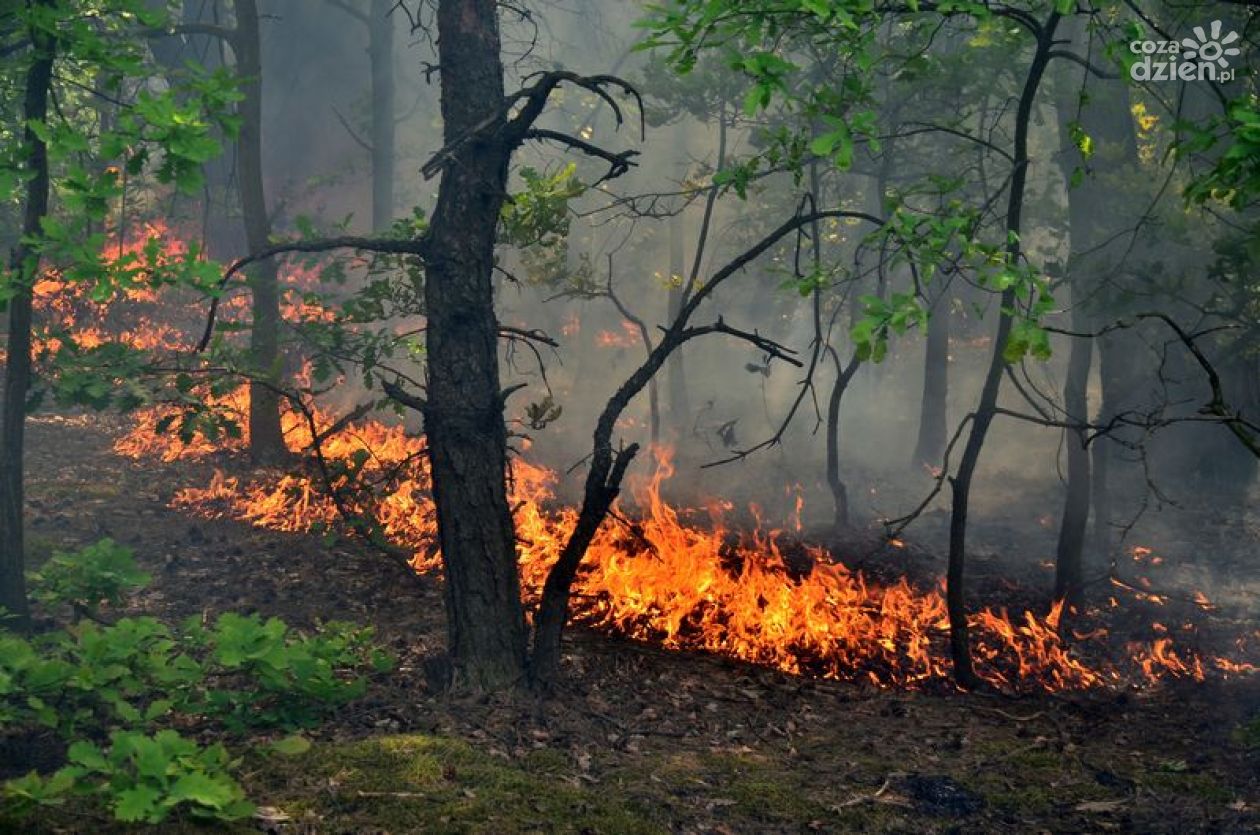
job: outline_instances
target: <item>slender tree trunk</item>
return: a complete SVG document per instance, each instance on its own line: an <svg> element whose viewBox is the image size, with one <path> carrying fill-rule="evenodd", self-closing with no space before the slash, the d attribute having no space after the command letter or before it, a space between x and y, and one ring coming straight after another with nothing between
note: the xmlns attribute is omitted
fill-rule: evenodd
<svg viewBox="0 0 1260 835"><path fill-rule="evenodd" d="M24 436L27 398L32 376L31 339L33 295L32 289L39 270L40 253L25 243L18 243L12 251L10 264L15 284L8 306L8 336L0 446L0 606L5 610L6 626L25 630L29 625L29 611L25 588L24 502ZM23 238L36 238L42 234L41 221L48 213L50 181L47 147L29 125L46 120L56 43L46 31L32 27L30 34L34 54L26 75L23 114L27 126L22 137L29 154L26 163L31 177L26 183L24 199ZM39 5L51 5L42 0Z"/></svg>
<svg viewBox="0 0 1260 835"><path fill-rule="evenodd" d="M1067 64L1063 75L1059 117L1064 175L1069 184L1068 201L1071 248L1068 273L1075 331L1091 331L1100 310L1116 311L1101 278L1122 273L1128 249L1127 236L1115 234L1128 223L1111 185L1100 180L1092 169L1098 159L1137 162L1137 146L1127 85L1119 80L1098 79L1076 64ZM1068 432L1068 492L1060 534L1055 594L1078 606L1083 564L1088 553L1100 558L1110 551L1110 527L1109 458L1114 447L1107 436L1097 438L1086 451L1081 432ZM1102 395L1097 422L1106 423L1122 406L1121 383L1127 376L1127 358L1117 353L1116 334L1098 337L1099 373ZM1087 390L1094 340L1073 339L1065 391L1065 407L1070 418L1084 423L1090 417ZM1060 34L1083 51L1088 40L1084 20L1075 17ZM1072 118L1092 141L1092 153L1087 155L1071 139ZM1094 518L1092 535L1087 535L1091 499Z"/></svg>
<svg viewBox="0 0 1260 835"><path fill-rule="evenodd" d="M372 114L371 136L372 158L372 226L375 231L387 230L393 220L394 204L395 154L395 98L393 21L390 15L396 0L371 0L369 26L371 74Z"/></svg>
<svg viewBox="0 0 1260 835"><path fill-rule="evenodd" d="M279 351L280 302L277 261L268 259L250 269L252 327L250 348L252 371L262 379L250 384L249 432L251 457L256 463L269 464L284 460L286 452L280 418L280 398L274 389L281 376L281 359ZM238 149L242 208L247 245L252 254L270 245L271 230L264 190L262 155L262 69L258 10L256 0L235 0L236 30L234 44L238 76L244 81Z"/></svg>
<svg viewBox="0 0 1260 835"><path fill-rule="evenodd" d="M680 350L671 355L666 364L666 387L668 394L668 423L675 443L687 433L690 421L690 405L684 357L684 353ZM667 321L674 321L685 299L685 289L687 274L684 249L685 227L685 217L682 213L672 216L668 223L669 247L669 288L667 304ZM675 132L676 143L685 142L685 133L680 126Z"/></svg>
<svg viewBox="0 0 1260 835"><path fill-rule="evenodd" d="M1067 487L1056 552L1055 598L1064 600L1072 607L1078 607L1083 599L1083 553L1090 507L1090 453L1086 445L1087 433L1083 430L1068 430L1066 439L1067 451ZM1076 338L1072 340L1064 392L1064 406L1069 421L1089 422L1087 388L1092 358L1092 339ZM1073 328L1078 331L1087 330L1089 318L1081 311L1082 299L1073 291Z"/></svg>
<svg viewBox="0 0 1260 835"><path fill-rule="evenodd" d="M427 405L424 412L445 577L450 650L457 684L477 689L498 689L522 681L525 672L526 632L518 576L513 522L506 493L507 444L499 377L498 336L492 277L496 232L507 183L511 146L501 134L484 130L484 125L503 118L504 87L496 0L441 0L437 14L445 145L454 149L445 168L425 248L424 294L427 311Z"/></svg>
<svg viewBox="0 0 1260 835"><path fill-rule="evenodd" d="M995 416L1002 378L1006 368L1005 350L1013 322L1010 312L1016 304L1015 288L1009 288L1001 294L999 319L990 363L957 473L950 481L952 496L947 577L947 606L950 624L950 644L956 682L962 687L972 687L977 681L972 663L964 583L967 527L971 485L988 430ZM1028 135L1032 110L1053 42L1053 35L1061 16L1053 12L1042 28L1034 57L1029 67L1016 114L1012 173L1006 219L1008 262L1016 266L1019 262L1021 251L1019 240L1028 163Z"/></svg>
<svg viewBox="0 0 1260 835"><path fill-rule="evenodd" d="M948 363L950 331L950 297L943 290L938 296L928 322L919 428L914 457L915 464L930 467L941 466L947 435Z"/></svg>
<svg viewBox="0 0 1260 835"><path fill-rule="evenodd" d="M1091 550L1097 558L1110 559L1115 537L1112 524L1113 517L1110 486L1111 462L1116 446L1106 437L1096 440L1091 446L1093 523L1090 535ZM1097 421L1104 426L1118 411L1121 400L1119 395L1120 379L1117 339L1110 335L1102 335L1098 344L1101 401Z"/></svg>
<svg viewBox="0 0 1260 835"><path fill-rule="evenodd" d="M850 520L850 512L847 487L840 474L839 450L840 430L840 409L843 396L861 363L855 353L846 366L842 367L838 355L832 347L828 346L835 367L836 377L828 399L826 453L826 475L828 486L833 498L833 527L838 531L848 527Z"/></svg>

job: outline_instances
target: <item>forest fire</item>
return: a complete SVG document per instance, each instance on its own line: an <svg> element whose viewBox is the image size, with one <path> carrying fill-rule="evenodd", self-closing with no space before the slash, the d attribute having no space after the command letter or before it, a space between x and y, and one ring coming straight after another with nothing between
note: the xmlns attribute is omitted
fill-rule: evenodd
<svg viewBox="0 0 1260 835"><path fill-rule="evenodd" d="M733 531L724 520L731 503L712 499L704 511L672 507L661 498L661 486L675 473L668 450L656 450L652 477L631 486L629 501L599 531L573 589L575 622L674 649L706 651L803 675L905 688L947 681L952 674L944 643L948 625L942 586L918 587L905 578L881 585L833 560L828 552L758 523L751 531ZM350 520L370 520L387 540L406 551L416 571L435 570L441 562L423 440L401 427L369 419L341 423L320 407L310 404L283 412L285 443L297 455L309 455L319 435L319 466L297 473L270 472L244 480L217 470L209 485L181 489L171 504L196 515L235 517L259 527L290 532L324 531ZM1060 629L1061 603L1044 616L984 608L972 616L978 674L991 685L1006 690L1072 690L1173 678L1203 679L1209 671L1236 676L1257 670L1251 663L1218 657L1205 661L1156 627L1154 639L1124 644L1125 659L1117 663L1103 651L1083 652L1111 635L1104 626L1072 630L1079 646L1069 646ZM555 498L556 473L518 457L513 461L511 486L524 594L533 602L575 522L578 513ZM140 286L128 291L133 321L110 323L114 336L90 318L91 303L50 275L41 282L40 305L57 325L51 329L86 349L110 339L164 351L187 347L190 341L176 326L153 321L151 292ZM115 442L115 452L135 459L192 460L245 448L244 431L214 437L170 431L182 414L178 405L158 405L132 413L133 427ZM187 251L164 227L146 227L149 243L121 247L119 257L166 257ZM205 397L205 405L243 427L250 402L247 386ZM286 321L327 320L330 312L290 293L282 309ZM607 348L637 345L638 331L626 321L621 333L601 332L596 341ZM318 282L317 271L289 266L283 277L290 288L313 288ZM1139 601L1163 605L1162 596L1113 578L1114 587ZM790 489L796 508L792 534L799 532L803 499L799 486ZM243 297L235 296L225 305L229 315L243 315ZM1138 547L1132 556L1156 564L1149 549ZM1196 591L1195 603L1210 612L1209 599Z"/></svg>
<svg viewBox="0 0 1260 835"><path fill-rule="evenodd" d="M820 548L792 543L778 530L732 531L722 521L729 504L713 501L704 513L672 507L661 498L661 485L674 474L669 455L660 451L652 478L632 487L630 507L605 524L592 545L574 590L575 622L674 649L707 651L797 674L910 688L948 680L950 669L944 645L947 620L942 588L917 588L905 579L882 586L834 561ZM400 427L365 419L323 439L323 458L336 464L339 509L317 475L269 474L245 480L218 472L207 487L182 489L172 504L201 516L238 518L260 527L286 531L327 530L345 512L371 516L390 540L408 551L416 570L432 570L440 563L423 441ZM1127 659L1117 662L1096 651L1089 662L1060 633L1061 603L1043 617L984 608L972 617L979 674L990 684L1009 691L1082 689L1181 678L1201 680L1211 671L1225 676L1255 671L1250 663L1218 658L1206 662L1165 635L1124 645ZM534 601L576 518L576 511L555 501L555 473L518 458L513 462L512 499L516 514L522 580L526 596ZM238 438L216 446L201 442L186 446L173 436L154 431L160 412L143 413L134 428L117 442L115 450L132 457L195 458L244 443ZM287 439L295 453L309 449L312 435L304 417L291 412L286 415ZM802 575L789 569L786 548L804 549L812 567ZM1075 635L1081 643L1103 641L1109 630L1100 628ZM247 392L233 394L233 408L242 409ZM330 426L330 416L317 414L316 426ZM355 481L373 483L370 491L353 487Z"/></svg>
<svg viewBox="0 0 1260 835"><path fill-rule="evenodd" d="M628 321L622 321L620 332L609 330L600 331L596 337L596 342L599 347L606 348L629 348L640 344L642 338L636 325Z"/></svg>

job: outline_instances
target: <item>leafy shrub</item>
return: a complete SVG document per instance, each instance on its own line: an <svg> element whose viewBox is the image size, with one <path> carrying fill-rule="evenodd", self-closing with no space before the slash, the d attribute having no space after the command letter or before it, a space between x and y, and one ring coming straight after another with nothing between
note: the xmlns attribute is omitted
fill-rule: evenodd
<svg viewBox="0 0 1260 835"><path fill-rule="evenodd" d="M5 784L5 795L18 809L28 811L39 805L59 805L68 796L91 796L104 798L118 821L156 823L163 821L172 811L183 804L193 816L231 821L252 814L254 808L230 772L240 765L220 743L203 748L172 730L162 730L151 736L137 731L117 731L110 735L110 746L105 750L85 740L71 744L67 754L70 763L46 779L34 773Z"/></svg>
<svg viewBox="0 0 1260 835"><path fill-rule="evenodd" d="M57 552L37 571L30 574L31 596L48 606L70 605L76 613L97 617L102 604L119 606L129 592L147 585L152 578L136 564L132 550L116 543L110 539L104 539L74 552Z"/></svg>
<svg viewBox="0 0 1260 835"><path fill-rule="evenodd" d="M200 650L208 678L223 686L207 688L202 711L218 717L234 729L250 726L294 728L315 724L321 713L359 698L366 690L366 679L355 672L366 669L382 672L392 667L392 658L371 643L373 630L337 622L329 623L316 635L304 637L275 617L264 621L256 614L223 613L209 630L194 618L183 626L188 644ZM248 683L247 688L231 688L232 683Z"/></svg>
<svg viewBox="0 0 1260 835"><path fill-rule="evenodd" d="M111 624L94 619L102 603L117 605L129 590L148 581L128 550L106 540L77 552L55 556L35 578L41 601L94 616L61 629L28 638L0 630L0 732L44 726L73 741L66 753L69 764L48 777L33 773L2 785L3 811L23 815L35 807L60 804L72 796L103 800L119 820L155 823L181 807L198 816L230 821L253 811L230 774L237 764L220 744L203 749L165 725L202 727L215 723L237 733L248 728L311 727L330 711L364 694L368 673L390 670L394 660L373 643L373 630L335 621L306 636L276 618L224 613L209 626L195 616L174 629L151 617L123 618ZM277 753L295 752L305 745L301 737L291 737L267 748ZM109 737L110 745L104 750L85 740Z"/></svg>
<svg viewBox="0 0 1260 835"><path fill-rule="evenodd" d="M176 652L176 642L168 628L153 618L124 619L111 626L83 623L73 632L63 630L28 639L0 632L0 722L38 723L71 738L86 728L136 724L157 719L170 710L171 700L157 695L189 689L203 677L201 666L190 656Z"/></svg>

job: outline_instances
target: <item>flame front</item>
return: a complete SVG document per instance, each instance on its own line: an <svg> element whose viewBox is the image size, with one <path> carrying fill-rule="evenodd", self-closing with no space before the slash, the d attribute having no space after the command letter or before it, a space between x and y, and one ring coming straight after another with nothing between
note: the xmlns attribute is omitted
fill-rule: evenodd
<svg viewBox="0 0 1260 835"><path fill-rule="evenodd" d="M658 450L653 477L630 488L631 500L600 528L572 590L576 623L675 649L707 651L797 674L907 688L948 680L952 672L944 646L948 625L942 587L919 589L905 579L882 586L832 560L823 549L803 545L810 568L794 573L785 554L786 537L776 529L734 533L722 521L729 504L715 501L704 512L674 508L661 498L661 487L674 474L669 454ZM1170 637L1130 643L1123 663L1086 663L1062 636L1060 602L1043 618L1026 611L1014 618L1004 610L983 609L971 617L978 675L1004 690L1072 690L1173 677L1204 678L1204 663L1196 654L1176 650ZM433 570L440 560L424 443L401 428L365 419L324 440L324 456L332 462L364 461L358 477L375 483L372 490L354 491L350 479L335 481L352 513L370 512L393 542L409 550L416 570ZM315 476L275 473L243 482L219 472L208 487L181 489L172 504L201 515L238 518L262 527L285 531L324 530L338 521L338 509ZM556 501L554 472L519 458L512 462L510 486L515 515L523 593L533 603L576 520L577 511ZM115 446L130 456L194 457L214 450L153 432L156 415L147 415ZM307 449L312 438L304 423L287 415L288 441L295 452ZM1217 657L1213 668L1224 675L1254 672L1251 664ZM1102 640L1108 629L1075 635L1079 641ZM234 395L236 408L244 409L245 389ZM327 415L317 414L319 427L332 424Z"/></svg>
<svg viewBox="0 0 1260 835"><path fill-rule="evenodd" d="M912 687L949 680L951 669L946 652L948 623L942 586L918 587L905 578L881 585L833 560L829 553L758 524L750 531L734 531L723 521L731 503L714 499L705 510L675 508L662 499L662 486L675 472L668 451L657 449L652 477L630 485L629 498L598 531L573 588L573 619L578 623L674 649L707 651L793 673L886 686ZM441 562L424 441L398 425L363 419L330 432L335 417L314 405L309 416L291 411L282 416L286 440L295 453L310 453L314 433L321 436L322 473L263 472L245 481L218 471L206 487L180 489L171 504L199 515L231 517L280 532L326 530L346 516L372 518L390 541L409 552L416 570L431 570ZM1129 642L1124 659L1083 658L1078 649L1106 639L1111 631L1103 626L1071 631L1078 644L1065 641L1060 602L1045 617L985 608L971 617L977 674L1005 690L1071 690L1180 677L1202 680L1208 668L1221 675L1251 674L1258 669L1251 663L1215 656L1206 664L1196 653L1178 648L1162 626L1151 641ZM510 481L523 594L534 603L577 518L577 510L555 499L556 473L517 456L511 463ZM191 460L243 448L246 437L195 438L188 444L161 427L179 413L171 405L136 411L132 429L116 441L116 452L136 459ZM81 310L89 302L51 274L36 287L37 302L55 325L54 331L87 348L108 338ZM155 321L157 295L138 286L126 292L127 301L145 308L136 325L115 328L113 338L150 348L187 347L188 335ZM283 311L289 321L330 319L330 311L290 295ZM212 403L246 423L249 390L243 386ZM626 321L620 333L599 334L599 344L622 348L639 343L638 331ZM1148 603L1166 604L1164 597L1112 579L1116 589ZM287 267L284 281L290 288L314 285L315 272ZM803 500L800 485L786 488L796 505L789 525L799 533ZM226 312L244 315L247 298L237 294L225 304ZM1259 633L1237 641L1240 655L1260 639ZM1147 548L1136 548L1133 559L1158 564ZM1194 599L1202 613L1214 607L1200 594ZM182 253L178 241L167 241L164 253ZM565 325L576 334L579 325L574 318ZM154 226L145 235L166 234Z"/></svg>

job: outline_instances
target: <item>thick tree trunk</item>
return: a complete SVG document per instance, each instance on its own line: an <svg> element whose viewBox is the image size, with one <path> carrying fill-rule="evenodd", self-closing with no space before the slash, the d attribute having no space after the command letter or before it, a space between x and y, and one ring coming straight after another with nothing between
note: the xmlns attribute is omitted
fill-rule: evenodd
<svg viewBox="0 0 1260 835"><path fill-rule="evenodd" d="M24 435L27 397L31 381L32 288L39 270L40 254L27 245L20 242L12 251L10 267L15 278L12 297L8 301L8 335L4 383L3 413L0 425L0 607L4 608L5 626L25 630L29 625L29 612L25 588L24 504ZM28 125L32 122L42 122L46 119L56 45L54 39L42 30L32 28L31 39L34 52L26 77L23 115L27 124L24 133L24 143L29 152L26 168L32 175L26 184L24 199L23 237L37 238L42 232L41 222L48 212L50 185L47 146Z"/></svg>
<svg viewBox="0 0 1260 835"><path fill-rule="evenodd" d="M396 0L371 0L369 25L372 110L371 138L372 156L372 226L375 231L386 231L392 223L394 208L395 132L394 33L391 12Z"/></svg>
<svg viewBox="0 0 1260 835"><path fill-rule="evenodd" d="M498 326L495 314L492 277L496 231L506 189L511 146L500 132L483 129L503 116L504 89L496 1L492 0L442 0L437 11L445 145L454 149L444 172L425 248L425 296L427 311L427 404L424 414L431 462L440 541L444 564L450 649L457 685L480 689L502 688L522 681L525 672L526 632L518 578L513 522L506 493L507 444L499 377Z"/></svg>
<svg viewBox="0 0 1260 835"><path fill-rule="evenodd" d="M1016 295L1013 287L1001 293L999 321L990 362L957 473L950 481L952 496L947 577L947 604L950 626L950 643L955 679L960 686L972 687L976 681L971 655L964 584L967 526L971 485L983 446L996 411L1002 378L1006 368L1005 350L1013 322L1010 310L1014 310ZM1029 67L1015 117L1012 172L1006 218L1008 262L1014 265L1019 263L1021 250L1019 241L1028 164L1028 135L1033 105L1047 64L1055 30L1060 19L1058 13L1051 13L1038 39L1036 52Z"/></svg>
<svg viewBox="0 0 1260 835"><path fill-rule="evenodd" d="M941 466L947 435L948 363L950 331L950 298L943 290L936 300L927 327L923 383L918 436L914 456L914 464L933 468Z"/></svg>
<svg viewBox="0 0 1260 835"><path fill-rule="evenodd" d="M1068 429L1067 434L1067 487L1056 552L1055 598L1065 600L1071 608L1080 606L1083 593L1083 554L1090 508L1090 452L1086 445L1087 432ZM1087 387L1092 357L1092 340L1085 338L1072 339L1064 394L1064 407L1069 421L1087 423L1089 418ZM1073 287L1072 297L1074 330L1085 331L1089 319L1079 308L1084 302Z"/></svg>
<svg viewBox="0 0 1260 835"><path fill-rule="evenodd" d="M278 270L275 259L268 259L250 269L252 327L250 349L251 371L260 378L250 384L249 434L251 459L256 463L271 464L283 460L287 454L280 419L280 398L276 391L281 373L279 334L280 324ZM258 9L256 0L235 0L236 30L234 44L238 75L244 82L240 114L242 120L238 140L242 210L247 246L252 254L270 245L271 230L264 190L262 156L262 73Z"/></svg>

